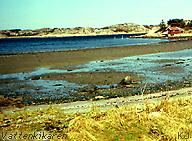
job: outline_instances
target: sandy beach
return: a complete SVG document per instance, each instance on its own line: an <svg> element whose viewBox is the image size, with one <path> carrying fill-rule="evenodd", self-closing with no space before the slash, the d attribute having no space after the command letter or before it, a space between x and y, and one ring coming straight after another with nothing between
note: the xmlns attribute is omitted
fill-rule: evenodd
<svg viewBox="0 0 192 141"><path fill-rule="evenodd" d="M0 58L0 73L3 74L21 72L31 71L37 68L47 67L54 68L59 68L86 63L90 61L97 61L107 60L125 57L130 56L141 55L146 54L150 54L162 52L170 52L175 51L192 48L192 41L177 41L179 42L174 42L162 43L146 45L126 46L120 47L102 48L92 49L78 50L70 51L54 52L36 53L9 55L1 55Z"/></svg>

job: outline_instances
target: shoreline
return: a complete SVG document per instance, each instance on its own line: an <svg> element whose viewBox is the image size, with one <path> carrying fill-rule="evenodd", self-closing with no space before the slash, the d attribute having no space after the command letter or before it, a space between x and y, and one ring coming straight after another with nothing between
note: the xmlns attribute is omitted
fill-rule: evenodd
<svg viewBox="0 0 192 141"><path fill-rule="evenodd" d="M63 51L48 52L30 53L19 54L9 55L0 55L0 74L4 74L22 72L26 72L31 71L38 68L49 67L61 68L62 67L77 65L83 64L92 61L96 61L109 60L126 57L131 56L150 54L158 53L163 52L170 52L187 49L192 48L191 43L192 45L192 40L189 40L185 41L178 41L161 43L142 45L127 46L123 46L104 48L85 49L81 50Z"/></svg>
<svg viewBox="0 0 192 141"><path fill-rule="evenodd" d="M134 32L132 33L119 33L103 34L58 34L60 35L55 34L51 35L50 33L50 35L34 36L18 36L2 37L0 35L0 39L15 39L30 38L58 38L73 37L81 37L86 36L84 37L91 36L89 37L101 36L105 36L120 35L127 35L140 36L144 34L145 36L146 32Z"/></svg>
<svg viewBox="0 0 192 141"><path fill-rule="evenodd" d="M14 53L10 53L0 54L0 58L2 56L7 56L22 55L33 54L50 53L55 52L53 53L68 52L80 51L89 50L94 50L107 48L111 49L112 48L118 48L127 47L142 46L153 45L166 43L175 42L192 41L192 36L188 37L167 37L169 38L165 37L145 37L141 36L143 37L137 36L131 36L127 38L143 38L143 39L147 38L151 39L149 38L158 39L166 39L170 41L164 42L165 41L154 43L144 43L132 45L128 45L122 46L124 45L108 46L102 47L86 48L78 49L62 50L55 50L45 51L29 52L24 52ZM70 37L68 38L73 37L77 37L88 36L92 37L92 35L78 35L76 36L70 36L54 37L41 37L44 38L57 38ZM93 35L93 37L95 36L99 36L122 35L122 34L118 33L120 34L109 34ZM3 39L21 39L24 37L20 38L1 38L0 36L0 40ZM29 39L31 38L30 36ZM129 34L128 32L127 34ZM28 38L27 36L26 38ZM36 38L35 36L34 38ZM38 36L37 38L39 38Z"/></svg>
<svg viewBox="0 0 192 141"><path fill-rule="evenodd" d="M3 112L10 112L13 110L24 110L31 111L39 109L40 110L44 109L44 110L51 107L52 108L56 108L61 110L61 111L69 114L74 112L74 113L78 112L82 113L86 112L90 112L92 108L97 107L104 111L115 107L119 107L127 105L131 106L132 105L136 105L140 104L143 105L146 101L155 103L161 101L162 99L166 99L168 98L170 100L178 99L192 96L192 87L188 87L184 88L180 88L175 90L164 91L162 92L157 92L141 95L136 95L123 97L109 98L108 99L98 98L97 100L91 101L93 100L77 101L70 102L64 103L54 104L50 104L30 105L27 106L27 105L20 107L9 106L5 107L0 107Z"/></svg>

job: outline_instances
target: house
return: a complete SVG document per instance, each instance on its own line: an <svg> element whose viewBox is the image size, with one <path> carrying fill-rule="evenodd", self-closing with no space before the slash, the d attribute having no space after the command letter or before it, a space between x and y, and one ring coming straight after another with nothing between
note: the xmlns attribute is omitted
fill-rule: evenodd
<svg viewBox="0 0 192 141"><path fill-rule="evenodd" d="M172 34L171 35L183 33L184 30L182 28L176 27L168 27L166 30L167 35L168 34Z"/></svg>

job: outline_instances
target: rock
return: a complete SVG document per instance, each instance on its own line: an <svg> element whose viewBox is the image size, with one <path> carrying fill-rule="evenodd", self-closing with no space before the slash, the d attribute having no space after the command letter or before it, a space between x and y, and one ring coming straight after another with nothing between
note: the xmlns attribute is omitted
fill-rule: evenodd
<svg viewBox="0 0 192 141"><path fill-rule="evenodd" d="M19 31L17 36L33 36L39 34L37 32L30 30L22 30L20 31Z"/></svg>
<svg viewBox="0 0 192 141"><path fill-rule="evenodd" d="M173 65L171 64L165 64L165 67L169 67Z"/></svg>
<svg viewBox="0 0 192 141"><path fill-rule="evenodd" d="M127 88L135 88L135 86L131 84L127 85L124 86Z"/></svg>
<svg viewBox="0 0 192 141"><path fill-rule="evenodd" d="M62 28L54 28L52 32L54 34L60 34L64 33L64 29Z"/></svg>
<svg viewBox="0 0 192 141"><path fill-rule="evenodd" d="M52 86L62 86L62 84L55 84Z"/></svg>
<svg viewBox="0 0 192 141"><path fill-rule="evenodd" d="M41 79L41 76L33 76L29 79L32 80L37 80Z"/></svg>
<svg viewBox="0 0 192 141"><path fill-rule="evenodd" d="M178 61L178 62L175 63L177 64L182 64L186 63L182 61Z"/></svg>
<svg viewBox="0 0 192 141"><path fill-rule="evenodd" d="M186 87L190 87L191 86L191 82L190 82L186 80L183 82L183 86Z"/></svg>
<svg viewBox="0 0 192 141"><path fill-rule="evenodd" d="M104 30L111 30L113 32L127 32L125 33L134 32L147 32L148 30L148 29L141 25L136 24L132 23L125 23L123 24L118 24L110 26L108 26L101 29Z"/></svg>
<svg viewBox="0 0 192 141"><path fill-rule="evenodd" d="M95 99L105 99L105 97L103 96L96 96Z"/></svg>
<svg viewBox="0 0 192 141"><path fill-rule="evenodd" d="M129 85L133 83L131 76L127 76L118 84L125 85Z"/></svg>
<svg viewBox="0 0 192 141"><path fill-rule="evenodd" d="M166 80L164 84L164 86L168 88L169 87L170 87L175 83L171 80Z"/></svg>

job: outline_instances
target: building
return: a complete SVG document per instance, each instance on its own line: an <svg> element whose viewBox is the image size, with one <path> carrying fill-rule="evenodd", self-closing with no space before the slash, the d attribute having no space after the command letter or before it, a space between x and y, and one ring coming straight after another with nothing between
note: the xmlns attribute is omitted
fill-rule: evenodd
<svg viewBox="0 0 192 141"><path fill-rule="evenodd" d="M184 30L182 28L176 27L168 27L166 30L167 35L168 34L172 34L171 35L183 33Z"/></svg>

